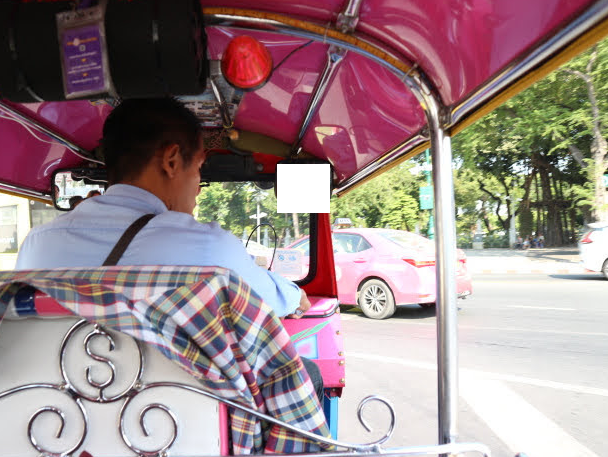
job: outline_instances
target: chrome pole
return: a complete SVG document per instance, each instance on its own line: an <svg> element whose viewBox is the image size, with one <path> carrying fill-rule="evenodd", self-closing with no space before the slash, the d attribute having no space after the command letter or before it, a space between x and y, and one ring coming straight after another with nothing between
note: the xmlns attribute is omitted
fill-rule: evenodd
<svg viewBox="0 0 608 457"><path fill-rule="evenodd" d="M330 45L327 52L327 60L324 69L318 78L310 99L296 139L291 149L291 154L298 154L300 149L301 143L313 118L316 113L327 90L334 74L347 51L334 45Z"/></svg>
<svg viewBox="0 0 608 457"><path fill-rule="evenodd" d="M355 29L359 19L359 13L362 0L349 0L348 4L342 12L338 16L336 23L337 28L344 33L352 33Z"/></svg>
<svg viewBox="0 0 608 457"><path fill-rule="evenodd" d="M434 97L430 96L426 112L430 131L434 196L436 259L436 301L438 388L438 431L440 444L456 443L457 437L458 401L458 352L456 266L457 261L456 247L455 209L453 183L451 139L447 131L440 123L441 105Z"/></svg>

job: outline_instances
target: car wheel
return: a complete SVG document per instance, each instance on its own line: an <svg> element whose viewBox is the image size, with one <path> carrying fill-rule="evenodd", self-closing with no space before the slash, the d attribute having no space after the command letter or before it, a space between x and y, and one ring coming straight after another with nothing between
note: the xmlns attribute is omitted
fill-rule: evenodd
<svg viewBox="0 0 608 457"><path fill-rule="evenodd" d="M368 317L374 319L385 319L390 317L394 314L396 309L393 295L391 290L387 284L380 280L373 279L365 282L359 291L358 300L358 304L364 314Z"/></svg>
<svg viewBox="0 0 608 457"><path fill-rule="evenodd" d="M602 268L602 272L605 278L608 279L608 259L606 259L603 264Z"/></svg>

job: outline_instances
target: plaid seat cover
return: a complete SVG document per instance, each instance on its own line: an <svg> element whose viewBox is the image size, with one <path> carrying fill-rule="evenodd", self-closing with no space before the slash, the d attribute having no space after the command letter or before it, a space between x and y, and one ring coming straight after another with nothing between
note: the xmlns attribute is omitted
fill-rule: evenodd
<svg viewBox="0 0 608 457"><path fill-rule="evenodd" d="M9 302L19 288L26 284L46 293L71 312L106 327L120 331L155 347L202 383L206 389L298 427L329 438L329 430L310 381L292 344L280 321L266 304L237 276L227 269L212 267L139 266L135 267L112 267L89 269L61 269L0 272L0 323ZM264 434L259 419L240 411L231 411L231 428L234 454L313 452L319 450L319 446L276 425Z"/></svg>

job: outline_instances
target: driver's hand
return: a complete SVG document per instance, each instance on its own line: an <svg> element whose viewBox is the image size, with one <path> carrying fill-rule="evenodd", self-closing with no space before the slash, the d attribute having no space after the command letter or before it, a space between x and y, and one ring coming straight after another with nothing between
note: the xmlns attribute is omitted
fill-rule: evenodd
<svg viewBox="0 0 608 457"><path fill-rule="evenodd" d="M304 290L302 288L301 293L301 297L299 306L295 311L295 312L286 316L287 318L291 318L298 319L310 309L311 305Z"/></svg>

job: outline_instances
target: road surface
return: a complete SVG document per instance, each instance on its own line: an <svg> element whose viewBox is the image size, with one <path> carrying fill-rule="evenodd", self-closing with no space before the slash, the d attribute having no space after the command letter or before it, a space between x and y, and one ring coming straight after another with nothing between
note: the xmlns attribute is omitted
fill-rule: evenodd
<svg viewBox="0 0 608 457"><path fill-rule="evenodd" d="M608 436L606 422L608 407L608 283L599 275L480 275L474 278L474 295L459 303L460 383L459 441L480 441L490 446L495 457L511 457L524 450L531 457L602 457L608 455ZM375 431L370 434L358 423L356 409L359 402L365 395L380 394L393 402L397 415L396 431L385 447L437 443L436 356L435 320L434 311L413 305L401 308L390 320L376 321L365 318L357 309L343 309L343 323L347 364L347 386L340 404L339 439L352 442L364 442L383 435L388 423L388 416L381 405L371 405L363 414Z"/></svg>

